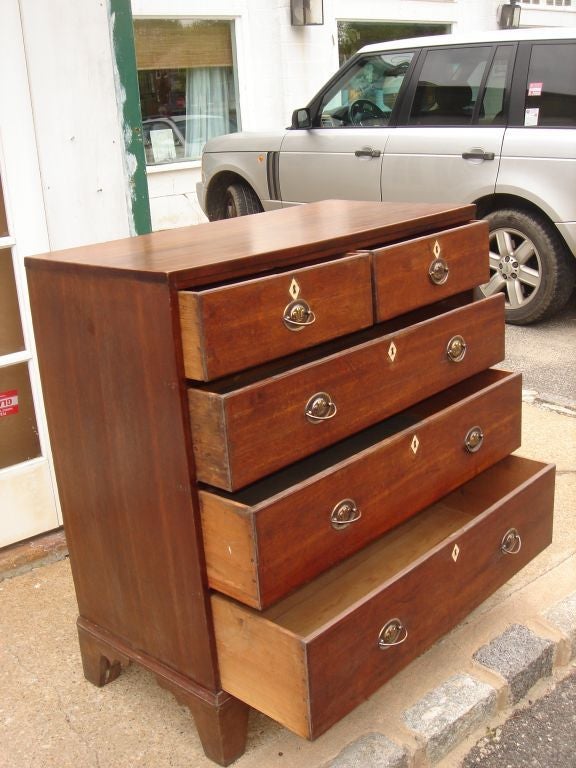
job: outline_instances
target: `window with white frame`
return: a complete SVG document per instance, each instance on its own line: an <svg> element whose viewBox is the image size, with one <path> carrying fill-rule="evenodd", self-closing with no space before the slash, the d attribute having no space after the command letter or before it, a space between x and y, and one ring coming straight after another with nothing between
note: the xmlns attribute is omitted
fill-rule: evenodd
<svg viewBox="0 0 576 768"><path fill-rule="evenodd" d="M199 159L204 145L209 138L239 130L239 117L233 39L233 22L198 19L134 19L134 30L144 141L147 164L156 164Z"/></svg>
<svg viewBox="0 0 576 768"><path fill-rule="evenodd" d="M573 5L572 0L521 0L522 4L526 5L530 5L544 7L572 7Z"/></svg>

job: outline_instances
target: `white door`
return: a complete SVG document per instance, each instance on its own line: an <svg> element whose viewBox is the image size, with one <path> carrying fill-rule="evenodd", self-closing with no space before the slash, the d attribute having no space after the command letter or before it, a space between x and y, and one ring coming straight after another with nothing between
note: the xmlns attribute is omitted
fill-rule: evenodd
<svg viewBox="0 0 576 768"><path fill-rule="evenodd" d="M23 261L25 255L49 250L38 166L18 0L3 0L0 30L0 64L5 75L0 78L0 267L0 548L59 526L61 522L51 464L33 341Z"/></svg>

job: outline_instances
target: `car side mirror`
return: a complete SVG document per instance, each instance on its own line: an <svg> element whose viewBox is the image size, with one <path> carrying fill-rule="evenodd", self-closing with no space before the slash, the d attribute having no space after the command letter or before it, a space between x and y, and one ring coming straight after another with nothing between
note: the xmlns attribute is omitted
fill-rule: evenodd
<svg viewBox="0 0 576 768"><path fill-rule="evenodd" d="M301 108L294 111L292 117L292 122L291 127L294 129L303 129L312 127L312 123L311 119L310 110L307 108Z"/></svg>

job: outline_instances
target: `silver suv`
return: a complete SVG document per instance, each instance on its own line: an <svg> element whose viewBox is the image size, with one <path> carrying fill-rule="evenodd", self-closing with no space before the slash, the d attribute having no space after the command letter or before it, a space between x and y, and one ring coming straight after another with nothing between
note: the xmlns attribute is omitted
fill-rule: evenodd
<svg viewBox="0 0 576 768"><path fill-rule="evenodd" d="M352 57L305 107L294 112L291 128L271 133L239 133L210 140L205 146L202 162L202 181L197 188L199 201L210 221L329 198L396 201L475 202L478 214L490 223L490 280L482 289L487 296L499 291L505 292L508 323L527 324L550 316L568 301L576 279L576 33L570 29L529 30L462 37L451 35L397 41L365 47Z"/></svg>

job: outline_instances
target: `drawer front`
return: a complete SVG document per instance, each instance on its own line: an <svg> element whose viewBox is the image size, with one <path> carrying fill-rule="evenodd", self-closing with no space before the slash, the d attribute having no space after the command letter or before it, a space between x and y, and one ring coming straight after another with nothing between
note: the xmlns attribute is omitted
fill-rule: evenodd
<svg viewBox="0 0 576 768"><path fill-rule="evenodd" d="M373 323L372 292L369 256L365 254L347 257L328 263L206 290L179 292L179 303L185 374L190 379L207 381L281 357L369 326Z"/></svg>
<svg viewBox="0 0 576 768"><path fill-rule="evenodd" d="M363 429L502 360L504 356L504 303L502 295L497 295L448 312L320 360L221 394L216 390L189 388L189 399L197 473L199 480L227 490L236 490L299 459Z"/></svg>
<svg viewBox="0 0 576 768"><path fill-rule="evenodd" d="M262 615L214 593L212 602L222 688L304 736L316 738L442 636L550 543L552 532L554 468L516 457L509 457L353 557L356 567L343 563ZM378 586L362 571L373 547L383 547L391 540L390 560L399 559L391 576L384 549L378 550L374 568L386 574ZM422 554L422 525L443 526L452 514L455 528ZM346 605L346 591L351 591L351 603Z"/></svg>
<svg viewBox="0 0 576 768"><path fill-rule="evenodd" d="M488 224L482 220L436 234L377 249L372 252L376 303L376 320L380 321L394 317L414 309L475 287L489 280Z"/></svg>
<svg viewBox="0 0 576 768"><path fill-rule="evenodd" d="M313 455L308 463L316 460L316 474L296 484L283 487L282 473L274 477L274 482L262 483L264 494L270 487L281 488L275 495L251 506L241 493L229 498L207 490L199 491L208 580L211 587L254 607L263 609L359 549L383 533L519 448L521 433L521 375L492 370L480 374L402 414L402 424L411 423L391 434L387 422L347 442L345 450L352 454L324 471L334 451L326 451L324 456ZM373 444L363 449L361 438ZM361 449L357 454L352 453L359 444ZM287 473L289 482L295 473Z"/></svg>

